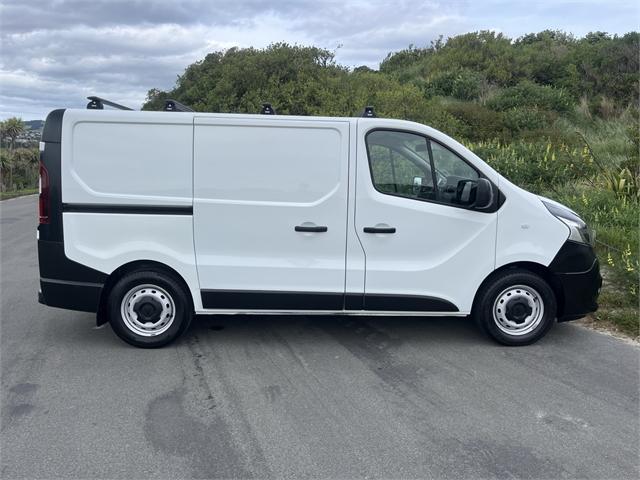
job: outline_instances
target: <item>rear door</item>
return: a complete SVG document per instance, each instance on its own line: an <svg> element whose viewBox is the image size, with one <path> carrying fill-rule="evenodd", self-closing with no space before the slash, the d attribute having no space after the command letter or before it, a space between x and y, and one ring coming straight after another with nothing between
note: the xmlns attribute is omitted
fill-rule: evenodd
<svg viewBox="0 0 640 480"><path fill-rule="evenodd" d="M196 117L194 128L194 234L197 265L204 309L261 310L339 310L343 308L345 285L345 263L349 144L349 122L246 117L239 119L220 117Z"/></svg>

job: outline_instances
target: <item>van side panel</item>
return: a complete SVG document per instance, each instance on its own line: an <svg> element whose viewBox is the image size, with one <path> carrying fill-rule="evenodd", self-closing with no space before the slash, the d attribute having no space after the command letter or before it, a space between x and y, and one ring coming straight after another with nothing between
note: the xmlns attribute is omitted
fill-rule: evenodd
<svg viewBox="0 0 640 480"><path fill-rule="evenodd" d="M165 264L179 273L189 286L196 309L201 308L193 242L192 188L192 169L193 115L176 113L70 110L65 114L62 132L62 224L64 235L64 254L69 260L108 275L121 266L133 261L150 260Z"/></svg>

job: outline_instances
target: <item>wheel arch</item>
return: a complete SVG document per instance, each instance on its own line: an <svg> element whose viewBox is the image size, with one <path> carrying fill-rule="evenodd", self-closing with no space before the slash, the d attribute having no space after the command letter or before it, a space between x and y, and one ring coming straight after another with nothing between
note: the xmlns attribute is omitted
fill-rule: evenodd
<svg viewBox="0 0 640 480"><path fill-rule="evenodd" d="M504 265L491 272L483 281L478 288L474 296L472 307L472 312L475 311L479 292L498 275L506 271L519 269L528 271L538 275L545 280L552 290L556 300L558 317L562 314L564 303L564 295L562 287L560 283L556 277L547 266L533 262L524 261L520 262L515 262Z"/></svg>
<svg viewBox="0 0 640 480"><path fill-rule="evenodd" d="M156 271L170 276L181 285L190 303L189 307L194 313L194 305L192 295L187 283L182 276L173 268L161 262L150 260L137 260L125 264L119 267L109 275L101 291L96 318L96 324L99 326L108 322L107 304L109 295L114 286L120 279L129 274L137 271L148 270Z"/></svg>

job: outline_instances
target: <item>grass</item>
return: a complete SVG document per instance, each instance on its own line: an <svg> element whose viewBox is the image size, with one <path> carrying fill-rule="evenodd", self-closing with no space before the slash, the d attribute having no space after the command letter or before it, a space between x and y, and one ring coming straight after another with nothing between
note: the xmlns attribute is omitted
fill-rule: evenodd
<svg viewBox="0 0 640 480"><path fill-rule="evenodd" d="M640 331L638 325L638 318L639 314L637 298L628 294L622 290L617 282L608 280L611 272L606 266L601 270L605 279L599 300L600 308L591 317L595 323L609 328L627 335L632 338L636 339L640 338Z"/></svg>
<svg viewBox="0 0 640 480"><path fill-rule="evenodd" d="M576 115L572 121L565 118L560 118L555 126L560 129L568 136L575 134L581 135L588 139L589 144L595 156L609 165L620 165L628 157L633 146L632 142L628 135L628 129L634 122L633 115L627 111L623 111L619 117L606 120L598 118L587 119Z"/></svg>
<svg viewBox="0 0 640 480"><path fill-rule="evenodd" d="M33 189L23 189L19 190L11 191L0 192L0 201L12 198L28 195L37 194L39 189L35 188Z"/></svg>

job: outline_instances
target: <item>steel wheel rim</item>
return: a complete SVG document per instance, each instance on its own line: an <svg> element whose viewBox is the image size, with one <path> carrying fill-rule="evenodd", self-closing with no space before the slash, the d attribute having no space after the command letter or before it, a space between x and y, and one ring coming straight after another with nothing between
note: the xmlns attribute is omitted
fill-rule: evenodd
<svg viewBox="0 0 640 480"><path fill-rule="evenodd" d="M169 329L175 320L175 303L171 296L167 291L160 287L150 284L144 284L133 288L124 295L121 305L121 315L125 325L128 329L137 335L148 337L160 335ZM157 302L161 305L161 311L159 317L156 321L143 321L135 310L136 306L148 301Z"/></svg>
<svg viewBox="0 0 640 480"><path fill-rule="evenodd" d="M544 316L544 303L540 294L532 287L525 285L517 285L506 288L497 296L493 306L493 319L497 327L503 332L509 335L518 336L526 335L536 329L540 324ZM512 318L508 318L506 307L514 300L520 302L526 303L532 311L522 319L517 321Z"/></svg>

